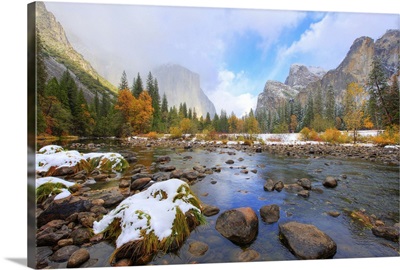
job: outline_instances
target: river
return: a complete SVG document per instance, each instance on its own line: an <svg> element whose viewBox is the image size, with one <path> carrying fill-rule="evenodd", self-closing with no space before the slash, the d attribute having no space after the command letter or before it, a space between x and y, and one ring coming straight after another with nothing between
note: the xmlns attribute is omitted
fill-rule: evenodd
<svg viewBox="0 0 400 270"><path fill-rule="evenodd" d="M226 239L215 230L215 223L218 215L207 218L207 225L200 226L193 232L177 253L158 254L150 264L172 264L236 262L243 251L251 249L259 253L258 261L293 260L297 258L280 242L278 224L290 221L312 224L330 236L337 243L337 252L334 258L354 258L399 256L397 243L377 237L359 221L350 216L351 211L362 211L369 216L374 215L387 225L392 226L399 221L399 167L353 159L315 158L302 159L276 156L268 153L253 153L224 148L216 148L213 152L202 148L190 150L138 146L128 149L135 152L139 163L149 167L160 156L167 155L172 158L169 164L181 169L191 168L196 165L209 167L221 166L221 173L214 173L193 184L191 188L203 203L219 207L221 211L239 207L251 207L259 216L259 231L256 240L248 246L238 246ZM263 187L268 178L288 184L296 183L297 179L306 178L311 180L313 189L307 199L285 190L269 192L264 191ZM280 208L280 218L277 223L267 224L262 221L259 215L259 209L264 205L277 204ZM194 241L202 241L209 246L207 253L199 258L189 254L189 244ZM92 252L102 258L107 258L113 252L113 246L103 244L92 247ZM339 179L338 187L331 189L325 188L321 183L328 175ZM117 151L126 150L113 142L109 142L98 151ZM89 186L94 189L117 186L118 180ZM109 266L105 259L97 262L94 266ZM330 211L336 211L341 214L337 217L332 217L326 213ZM234 164L229 165L224 162L229 159L234 160ZM249 173L241 172L244 167Z"/></svg>

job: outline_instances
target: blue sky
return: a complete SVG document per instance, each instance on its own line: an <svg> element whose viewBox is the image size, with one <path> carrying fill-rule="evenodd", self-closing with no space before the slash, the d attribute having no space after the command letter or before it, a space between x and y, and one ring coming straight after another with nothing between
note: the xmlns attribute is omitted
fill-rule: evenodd
<svg viewBox="0 0 400 270"><path fill-rule="evenodd" d="M367 36L376 39L383 35L387 29L399 28L399 15L357 13L347 12L343 13L253 9L171 7L123 5L102 5L67 3L46 3L48 10L52 12L64 27L71 42L93 65L100 73L116 85L124 69L130 79L139 72L144 76L155 67L167 63L177 63L199 74L202 88L214 103L218 112L223 108L229 113L233 110L239 117L256 106L257 96L262 91L267 80L277 80L283 82L287 76L292 62L321 67L327 70L337 67L343 59L355 39L361 36Z"/></svg>

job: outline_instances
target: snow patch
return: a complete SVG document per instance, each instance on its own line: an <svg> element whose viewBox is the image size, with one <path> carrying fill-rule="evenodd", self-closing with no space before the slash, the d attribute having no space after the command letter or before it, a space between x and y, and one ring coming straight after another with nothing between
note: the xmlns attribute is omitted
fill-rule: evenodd
<svg viewBox="0 0 400 270"><path fill-rule="evenodd" d="M189 199L194 197L191 195L186 195L186 190L190 188L186 183L178 179L171 179L166 181L154 184L147 189L147 190L129 197L123 201L113 210L99 221L93 224L93 229L95 234L102 233L116 218L120 219L120 226L122 231L116 242L117 249L128 242L142 239L141 232L144 229L147 235L152 232L157 236L160 241L165 238L171 235L173 225L178 207L184 213L192 209L196 211L201 212L198 208L189 203Z"/></svg>
<svg viewBox="0 0 400 270"><path fill-rule="evenodd" d="M73 150L71 151L50 152L46 152L43 154L36 154L36 171L40 172L44 172L48 171L51 167L55 166L56 167L72 167L79 163L80 162L85 159L82 154L81 154L77 151Z"/></svg>
<svg viewBox="0 0 400 270"><path fill-rule="evenodd" d="M74 185L75 183L70 182L60 178L54 177L44 177L36 179L36 188L37 188L46 183L60 183L67 187L70 187Z"/></svg>

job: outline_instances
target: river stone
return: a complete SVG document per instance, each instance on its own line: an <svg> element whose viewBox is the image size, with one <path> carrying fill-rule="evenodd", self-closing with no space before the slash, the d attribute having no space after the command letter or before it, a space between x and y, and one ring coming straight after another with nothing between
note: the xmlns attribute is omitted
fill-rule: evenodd
<svg viewBox="0 0 400 270"><path fill-rule="evenodd" d="M183 173L182 177L188 179L189 181L193 181L195 180L199 177L199 173L197 171L193 170L185 170Z"/></svg>
<svg viewBox="0 0 400 270"><path fill-rule="evenodd" d="M91 237L92 237L92 233L91 233L90 229L86 228L79 228L77 229L71 233L71 237L73 240L74 245L81 245L89 242Z"/></svg>
<svg viewBox="0 0 400 270"><path fill-rule="evenodd" d="M133 180L132 181L130 189L133 190L142 190L152 179L150 177L146 177L144 178L140 178Z"/></svg>
<svg viewBox="0 0 400 270"><path fill-rule="evenodd" d="M303 178L297 181L297 183L305 189L307 190L311 190L311 181L307 178Z"/></svg>
<svg viewBox="0 0 400 270"><path fill-rule="evenodd" d="M333 188L337 186L337 180L333 177L330 176L326 177L326 178L323 183L324 186L328 188Z"/></svg>
<svg viewBox="0 0 400 270"><path fill-rule="evenodd" d="M119 188L126 188L130 186L131 184L129 180L123 179L122 179L119 184Z"/></svg>
<svg viewBox="0 0 400 270"><path fill-rule="evenodd" d="M78 214L78 219L79 221L84 227L91 228L93 227L93 224L96 220L96 214L91 212L82 212Z"/></svg>
<svg viewBox="0 0 400 270"><path fill-rule="evenodd" d="M55 245L59 240L69 237L70 231L67 226L63 225L60 229L57 229L53 227L48 227L45 229L38 232L36 236L36 242L37 246L51 246Z"/></svg>
<svg viewBox="0 0 400 270"><path fill-rule="evenodd" d="M283 182L282 181L278 181L274 186L273 189L279 192L281 192L283 190L284 186Z"/></svg>
<svg viewBox="0 0 400 270"><path fill-rule="evenodd" d="M260 257L260 255L257 251L253 250L249 249L251 250L248 250L244 251L239 254L238 259L241 262L248 262L256 260Z"/></svg>
<svg viewBox="0 0 400 270"><path fill-rule="evenodd" d="M209 248L207 244L202 242L197 241L189 244L189 251L192 255L197 256L202 256L207 252Z"/></svg>
<svg viewBox="0 0 400 270"><path fill-rule="evenodd" d="M67 267L68 268L76 268L78 267L90 259L90 255L87 249L81 248L73 253L68 260Z"/></svg>
<svg viewBox="0 0 400 270"><path fill-rule="evenodd" d="M100 174L93 177L93 179L97 182L99 182L106 181L108 177L108 174Z"/></svg>
<svg viewBox="0 0 400 270"><path fill-rule="evenodd" d="M258 218L255 212L249 207L245 207L243 208L239 208L226 211L220 215L217 219L216 224L216 230L222 235L226 238L235 243L241 245L248 244L252 242L256 238L258 231Z"/></svg>
<svg viewBox="0 0 400 270"><path fill-rule="evenodd" d="M305 189L298 184L296 183L293 184L288 184L284 186L285 190L290 193L299 193L301 191Z"/></svg>
<svg viewBox="0 0 400 270"><path fill-rule="evenodd" d="M269 191L270 192L274 190L274 183L272 179L268 179L265 185L264 184L264 189L265 191Z"/></svg>
<svg viewBox="0 0 400 270"><path fill-rule="evenodd" d="M157 158L157 162L160 163L166 163L171 161L171 158L168 156L161 156Z"/></svg>
<svg viewBox="0 0 400 270"><path fill-rule="evenodd" d="M327 214L333 217L337 217L340 216L340 212L336 211L328 211Z"/></svg>
<svg viewBox="0 0 400 270"><path fill-rule="evenodd" d="M377 226L379 227L374 227L372 228L372 232L375 236L387 239L392 241L397 242L399 241L399 233L400 229L397 227L391 226L393 227L387 226Z"/></svg>
<svg viewBox="0 0 400 270"><path fill-rule="evenodd" d="M228 160L224 163L229 164L234 164L234 161L230 159L231 160Z"/></svg>
<svg viewBox="0 0 400 270"><path fill-rule="evenodd" d="M57 242L57 244L60 248L66 246L73 245L73 239L71 238L67 238L69 239L62 239Z"/></svg>
<svg viewBox="0 0 400 270"><path fill-rule="evenodd" d="M54 253L50 258L52 261L57 262L66 262L75 251L79 250L79 248L78 246L70 245L71 246L66 246L61 248Z"/></svg>
<svg viewBox="0 0 400 270"><path fill-rule="evenodd" d="M37 223L38 227L40 227L48 222L52 220L61 219L63 220L75 213L86 211L89 206L90 208L90 202L86 198L82 197L72 196L60 200L52 201L48 207L37 217Z"/></svg>
<svg viewBox="0 0 400 270"><path fill-rule="evenodd" d="M180 179L182 177L183 173L183 171L179 169L175 169L177 170L172 171L170 175L171 178L176 178Z"/></svg>
<svg viewBox="0 0 400 270"><path fill-rule="evenodd" d="M48 266L49 260L49 255L50 257L53 253L52 249L50 247L46 246L47 247L37 247L36 250L36 269L42 269Z"/></svg>
<svg viewBox="0 0 400 270"><path fill-rule="evenodd" d="M263 221L267 223L274 223L278 221L280 217L280 209L278 205L274 204L270 205L265 205L261 207L260 211L260 215Z"/></svg>
<svg viewBox="0 0 400 270"><path fill-rule="evenodd" d="M310 194L309 190L302 190L298 192L297 195L303 197L303 198L307 198L311 195Z"/></svg>
<svg viewBox="0 0 400 270"><path fill-rule="evenodd" d="M75 173L75 169L74 167L70 167L62 166L64 167L59 167L54 170L51 174L51 176L62 176L71 175Z"/></svg>
<svg viewBox="0 0 400 270"><path fill-rule="evenodd" d="M162 172L170 172L175 170L176 168L175 166L171 165L167 166L159 166L159 170Z"/></svg>
<svg viewBox="0 0 400 270"><path fill-rule="evenodd" d="M202 211L203 215L208 217L213 216L219 213L220 211L220 209L218 207L205 204L203 204L203 208Z"/></svg>
<svg viewBox="0 0 400 270"><path fill-rule="evenodd" d="M321 259L332 258L336 254L337 246L335 242L326 234L313 225L308 224L304 224L296 222L289 222L284 224L279 224L280 239L295 256L301 259Z"/></svg>

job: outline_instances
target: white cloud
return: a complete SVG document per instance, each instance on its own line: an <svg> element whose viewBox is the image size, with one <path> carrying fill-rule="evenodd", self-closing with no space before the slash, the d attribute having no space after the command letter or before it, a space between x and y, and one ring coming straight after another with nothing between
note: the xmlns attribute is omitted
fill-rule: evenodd
<svg viewBox="0 0 400 270"><path fill-rule="evenodd" d="M309 65L320 66L326 69L336 68L345 57L353 42L357 38L361 36L367 36L376 39L383 35L387 29L396 29L398 26L398 17L379 14L345 13L328 13L318 22L310 25L309 29L302 34L299 40L295 41L287 48L282 47L276 61L282 67L283 63L300 62ZM278 66L275 71L277 72Z"/></svg>
<svg viewBox="0 0 400 270"><path fill-rule="evenodd" d="M223 108L229 116L230 112L234 112L236 116L240 117L249 112L251 108L255 109L257 101L257 97L252 94L251 93L254 87L244 72L242 71L236 74L231 71L223 69L218 72L218 84L215 90L209 93L209 97L214 104L216 108L218 115Z"/></svg>

